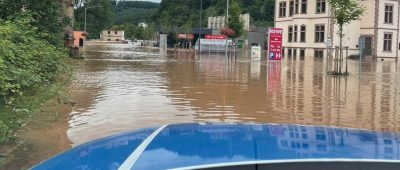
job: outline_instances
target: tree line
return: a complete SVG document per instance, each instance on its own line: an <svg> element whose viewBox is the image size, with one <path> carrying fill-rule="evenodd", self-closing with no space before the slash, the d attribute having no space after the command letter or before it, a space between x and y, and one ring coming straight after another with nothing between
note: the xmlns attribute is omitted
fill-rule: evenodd
<svg viewBox="0 0 400 170"><path fill-rule="evenodd" d="M138 27L138 23L143 22L152 25L152 31L168 28L192 28L199 27L200 9L200 0L162 0L161 3L157 3L142 1L120 1L118 4L117 1L101 0L74 0L76 5L75 20L75 30L83 30L84 26L84 8L88 6L87 13L87 29L90 34L88 38L99 38L100 30L107 29L123 28L129 32L127 38L134 38L141 39L145 33L145 30ZM251 22L256 26L272 26L274 19L274 0L230 0L232 5L237 3L239 13L250 13L251 17ZM226 11L226 0L203 0L202 22L200 26L207 27L207 18L211 16L218 16L225 15ZM137 31L141 32L137 34L130 34Z"/></svg>
<svg viewBox="0 0 400 170"><path fill-rule="evenodd" d="M153 18L157 25L177 26L181 26L188 25L192 27L199 27L200 9L200 0L164 0L160 2L160 6L157 11ZM231 3L238 3L240 8L240 13L250 13L251 17L251 22L258 26L272 26L274 19L274 12L275 0L230 0ZM204 19L201 25L206 27L207 23L207 18L211 16L221 16L226 14L226 8L227 0L203 0L203 7L202 16Z"/></svg>

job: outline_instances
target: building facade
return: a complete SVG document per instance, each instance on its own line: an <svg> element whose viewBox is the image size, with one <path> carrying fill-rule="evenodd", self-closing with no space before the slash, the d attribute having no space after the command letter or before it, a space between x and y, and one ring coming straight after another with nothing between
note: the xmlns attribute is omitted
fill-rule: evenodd
<svg viewBox="0 0 400 170"><path fill-rule="evenodd" d="M87 37L87 33L83 31L76 31L72 32L74 33L74 41L73 46L76 47L81 47L85 46L87 38L86 35Z"/></svg>
<svg viewBox="0 0 400 170"><path fill-rule="evenodd" d="M224 28L225 28L225 16L217 16L215 17L209 17L208 20L208 29L211 29L220 30ZM243 23L243 29L247 31L251 30L250 29L250 14L248 13L244 14L242 14L240 15L240 19Z"/></svg>
<svg viewBox="0 0 400 170"><path fill-rule="evenodd" d="M105 30L101 32L100 36L100 40L103 41L124 41L125 39L124 35L124 31L118 30Z"/></svg>
<svg viewBox="0 0 400 170"><path fill-rule="evenodd" d="M275 26L284 29L283 42L284 56L293 57L301 57L312 56L318 58L334 55L334 47L339 45L338 27L334 24L333 15L329 6L328 0L277 0L275 14ZM344 31L343 45L349 48L349 55L355 54L359 54L359 47L366 46L362 53L365 56L371 56L381 58L388 58L399 59L399 10L400 4L398 0L361 0L360 4L364 6L366 10L361 18L345 26ZM359 43L360 37L363 39L362 44Z"/></svg>

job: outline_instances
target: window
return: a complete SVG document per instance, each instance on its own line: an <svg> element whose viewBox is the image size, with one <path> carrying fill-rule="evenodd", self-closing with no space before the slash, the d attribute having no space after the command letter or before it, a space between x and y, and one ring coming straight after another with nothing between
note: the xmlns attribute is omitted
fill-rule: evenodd
<svg viewBox="0 0 400 170"><path fill-rule="evenodd" d="M285 147L289 147L288 141L281 141L281 146Z"/></svg>
<svg viewBox="0 0 400 170"><path fill-rule="evenodd" d="M384 47L383 47L385 52L391 52L392 50L392 33L385 33L384 36Z"/></svg>
<svg viewBox="0 0 400 170"><path fill-rule="evenodd" d="M297 56L297 49L293 49L293 57L296 58Z"/></svg>
<svg viewBox="0 0 400 170"><path fill-rule="evenodd" d="M393 24L393 5L385 5L385 17L384 22L387 24Z"/></svg>
<svg viewBox="0 0 400 170"><path fill-rule="evenodd" d="M393 148L389 147L384 147L384 153L387 154L393 154Z"/></svg>
<svg viewBox="0 0 400 170"><path fill-rule="evenodd" d="M115 34L118 34L117 30L116 32L115 30Z"/></svg>
<svg viewBox="0 0 400 170"><path fill-rule="evenodd" d="M291 148L295 149L296 147L296 143L295 142L291 142Z"/></svg>
<svg viewBox="0 0 400 170"><path fill-rule="evenodd" d="M306 133L302 133L302 139L308 139L308 135Z"/></svg>
<svg viewBox="0 0 400 170"><path fill-rule="evenodd" d="M279 17L285 17L286 15L286 2L280 2L279 5Z"/></svg>
<svg viewBox="0 0 400 170"><path fill-rule="evenodd" d="M325 40L324 41L325 31L325 26L323 25L316 25L315 28L315 42L323 43Z"/></svg>
<svg viewBox="0 0 400 170"><path fill-rule="evenodd" d="M299 0L295 0L295 14L299 14Z"/></svg>
<svg viewBox="0 0 400 170"><path fill-rule="evenodd" d="M289 26L288 31L288 42L292 42L293 40L293 26Z"/></svg>
<svg viewBox="0 0 400 170"><path fill-rule="evenodd" d="M108 30L108 34L111 34L110 30L109 32Z"/></svg>
<svg viewBox="0 0 400 170"><path fill-rule="evenodd" d="M306 14L307 12L307 0L302 0L301 5L301 14Z"/></svg>
<svg viewBox="0 0 400 170"><path fill-rule="evenodd" d="M314 51L314 58L323 58L324 52L324 50L320 49L318 49Z"/></svg>
<svg viewBox="0 0 400 170"><path fill-rule="evenodd" d="M302 25L300 28L300 42L304 42L302 43L306 42L306 26Z"/></svg>
<svg viewBox="0 0 400 170"><path fill-rule="evenodd" d="M304 58L305 56L305 49L300 49L300 58Z"/></svg>
<svg viewBox="0 0 400 170"><path fill-rule="evenodd" d="M324 134L316 134L316 139L319 141L326 141L326 135Z"/></svg>
<svg viewBox="0 0 400 170"><path fill-rule="evenodd" d="M388 139L384 139L384 144L387 145L392 145L392 140Z"/></svg>
<svg viewBox="0 0 400 170"><path fill-rule="evenodd" d="M285 56L285 50L286 49L282 48L282 58L286 57Z"/></svg>
<svg viewBox="0 0 400 170"><path fill-rule="evenodd" d="M327 146L326 145L318 144L317 145L317 151L326 152L327 150Z"/></svg>
<svg viewBox="0 0 400 170"><path fill-rule="evenodd" d="M293 16L294 10L294 4L293 0L289 2L289 16Z"/></svg>
<svg viewBox="0 0 400 170"><path fill-rule="evenodd" d="M302 147L304 150L308 150L309 148L309 144L305 143L304 144L303 142Z"/></svg>
<svg viewBox="0 0 400 170"><path fill-rule="evenodd" d="M325 13L326 11L326 0L317 0L316 9L316 13Z"/></svg>
<svg viewBox="0 0 400 170"><path fill-rule="evenodd" d="M294 42L297 42L298 38L298 27L296 24L294 27Z"/></svg>
<svg viewBox="0 0 400 170"><path fill-rule="evenodd" d="M288 57L291 58L292 56L292 49L290 48L288 48Z"/></svg>

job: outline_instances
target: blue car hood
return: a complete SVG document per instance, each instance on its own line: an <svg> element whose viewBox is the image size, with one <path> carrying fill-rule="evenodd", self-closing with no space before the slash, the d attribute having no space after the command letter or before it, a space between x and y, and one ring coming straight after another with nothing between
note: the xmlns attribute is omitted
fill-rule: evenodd
<svg viewBox="0 0 400 170"><path fill-rule="evenodd" d="M378 161L399 162L400 155L398 143L399 134L393 133L376 132L354 129L297 125L275 124L178 124L140 130L109 137L78 146L66 152L52 158L32 168L36 169L143 169L150 170L184 168L190 169L207 165L213 165L235 163L260 162L323 161L331 160Z"/></svg>

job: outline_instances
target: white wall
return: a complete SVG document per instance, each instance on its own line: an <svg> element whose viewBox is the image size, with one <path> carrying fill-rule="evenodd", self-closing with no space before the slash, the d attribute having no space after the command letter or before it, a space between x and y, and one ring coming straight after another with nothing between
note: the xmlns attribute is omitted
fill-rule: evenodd
<svg viewBox="0 0 400 170"><path fill-rule="evenodd" d="M396 57L398 48L397 49L398 27L398 16L399 12L398 5L399 1L384 0L380 0L379 3L379 22L378 20L379 25L378 34L376 38L378 39L377 50L377 56L380 57ZM393 17L393 24L386 24L384 23L385 11L385 5L388 4L392 4L394 12ZM387 52L383 51L384 37L385 32L386 33L392 33L393 36L392 41L392 50L391 52Z"/></svg>
<svg viewBox="0 0 400 170"><path fill-rule="evenodd" d="M348 24L344 28L344 32L345 36L343 40L344 46L348 46L351 52L350 54L358 54L358 45L359 37L363 35L372 35L377 40L377 44L372 45L375 47L376 45L377 57L390 57L395 58L398 54L398 46L397 42L400 37L398 34L398 29L399 1L389 0L379 0L379 6L378 27L375 28L376 1L374 0L361 0L360 2L366 9L361 19ZM327 2L326 13L320 14L316 14L316 0L308 0L307 13L305 14L301 14L301 2L299 6L299 14L295 14L289 18L289 6L290 0L276 0L275 21L275 26L284 29L283 42L283 46L293 48L307 48L312 50L316 48L327 48L325 43L314 43L315 29L315 24L325 24L325 41L331 36L330 24L334 24L329 20L330 10L329 5ZM291 43L288 42L288 25L299 25L298 39L300 39L300 25L306 25L307 30L306 43L295 42ZM393 4L394 8L393 24L384 24L385 4ZM392 52L383 52L383 47L384 33L389 32L393 34L392 48ZM279 18L279 2L286 2L286 17ZM333 31L333 47L339 45L338 27L335 24ZM314 55L312 52L306 53ZM374 35L377 30L378 34ZM284 53L288 53L286 49Z"/></svg>

